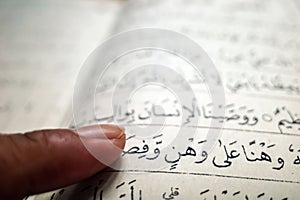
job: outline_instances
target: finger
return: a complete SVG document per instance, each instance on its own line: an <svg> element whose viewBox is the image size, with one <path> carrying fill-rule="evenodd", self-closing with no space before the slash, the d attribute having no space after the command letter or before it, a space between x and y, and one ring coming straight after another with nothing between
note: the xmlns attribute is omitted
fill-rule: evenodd
<svg viewBox="0 0 300 200"><path fill-rule="evenodd" d="M125 137L124 130L116 126L106 125L96 125L78 129L81 137L74 131L66 129L47 130L43 130L22 134L0 135L0 175L1 179L0 186L0 199L19 199L27 195L48 191L69 185L91 176L107 166L106 165L116 160L119 156L125 144ZM89 153L88 149L92 149L93 152L99 152L99 155L106 155L105 162L101 162Z"/></svg>

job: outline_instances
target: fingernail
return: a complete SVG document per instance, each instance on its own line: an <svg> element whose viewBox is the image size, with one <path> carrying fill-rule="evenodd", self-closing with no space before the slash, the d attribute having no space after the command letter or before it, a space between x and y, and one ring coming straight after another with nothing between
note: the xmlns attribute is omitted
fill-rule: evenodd
<svg viewBox="0 0 300 200"><path fill-rule="evenodd" d="M125 129L123 127L119 127L115 125L104 124L102 125L94 125L82 127L76 130L79 136L80 135L81 137L90 138L94 138L113 139L117 139L121 138L124 134Z"/></svg>
<svg viewBox="0 0 300 200"><path fill-rule="evenodd" d="M125 137L126 137L124 132L120 128L116 126L106 125L101 125L101 129L103 130L99 135L99 128L100 130L99 124L98 126L86 127L82 128L80 132L84 133L84 137L83 135L81 142L82 141L85 147L92 156L100 162L108 166L118 159L124 148L126 140ZM97 137L93 136L97 134ZM88 134L88 136L85 135Z"/></svg>

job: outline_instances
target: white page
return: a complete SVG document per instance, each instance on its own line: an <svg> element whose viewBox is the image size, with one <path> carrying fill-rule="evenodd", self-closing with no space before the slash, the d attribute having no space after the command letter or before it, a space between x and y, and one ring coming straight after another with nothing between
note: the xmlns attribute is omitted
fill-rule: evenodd
<svg viewBox="0 0 300 200"><path fill-rule="evenodd" d="M0 1L0 64L1 68L0 79L0 89L1 93L0 102L0 128L1 132L23 132L29 130L48 127L68 126L63 121L67 112L69 112L74 83L78 70L88 54L105 38L116 16L121 5L118 1L54 1L28 1L24 2L14 1Z"/></svg>
<svg viewBox="0 0 300 200"><path fill-rule="evenodd" d="M110 116L112 111L108 106L111 102L110 96L101 90L97 96L96 114L98 119L86 117L80 125L101 122L116 122L126 127L127 137L126 152L135 147L143 148L145 144L149 145L149 152L126 154L121 157L123 168L117 172L109 170L77 185L38 196L34 199L297 199L300 193L299 166L298 162L300 147L298 117L300 113L299 103L300 99L299 60L300 42L299 11L293 1L230 1L132 1L125 7L116 27L115 32L144 27L166 28L184 33L199 43L213 60L221 75L226 94L226 104L224 128L213 150L209 152L207 158L201 153L201 145L206 137L205 133L210 126L210 120L204 117L204 113L209 112L211 99L206 95L202 83L192 83L193 72L186 71L185 65L174 59L171 63L178 67L196 90L197 97L201 99L197 104L200 109L191 120L201 119L196 128L189 123L181 125L183 113L189 111L181 106L192 108L192 98L189 104L182 105L174 104L174 95L156 88L149 88L134 97L128 110L135 110L134 114L127 115L123 107L113 117L106 120L99 120ZM177 161L179 151L175 150L160 157L169 156L173 163L167 163L161 168L152 168L157 160L146 160L156 147L158 137L163 143L168 142L169 135L182 126L187 135L196 131L195 137L191 134L193 140L185 141L186 147L194 147L198 157L182 157ZM144 119L139 119L139 116L144 116L148 107L159 105L166 108L167 113L179 109L179 117L170 117L161 131L162 135L155 138L140 139L133 136L140 134L133 131L136 126L152 123ZM162 63L166 55L152 53L152 57L142 51L140 55L129 56L115 65L123 66L131 60L137 65L155 60ZM107 81L107 87L111 87L119 82L119 72L115 72L116 77ZM238 156L227 163L224 148ZM270 156L271 162L257 161L263 151ZM257 120L245 124L242 115ZM241 116L240 120L227 120L234 114ZM132 167L132 163L145 165L143 169ZM153 128L161 124L152 124ZM128 87L133 85L123 84Z"/></svg>

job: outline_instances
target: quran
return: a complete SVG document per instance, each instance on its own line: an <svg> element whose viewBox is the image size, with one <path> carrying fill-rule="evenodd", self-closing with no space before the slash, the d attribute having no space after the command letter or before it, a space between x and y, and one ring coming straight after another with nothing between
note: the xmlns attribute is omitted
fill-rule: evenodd
<svg viewBox="0 0 300 200"><path fill-rule="evenodd" d="M57 17L67 21L72 29L78 31L77 38L67 31L59 43L49 40L43 44L48 46L36 48L49 48L54 59L61 62L57 67L32 68L53 78L57 74L57 81L44 79L44 88L53 88L48 92L57 94L61 99L39 102L32 96L22 108L33 116L34 124L12 128L22 130L42 126L78 127L90 124L111 123L125 127L127 136L125 149L116 164L83 182L48 193L27 197L28 200L95 199L140 199L275 199L298 199L300 194L300 86L300 40L299 5L297 1L255 0L210 1L202 0L185 1L181 0L133 0L131 1L83 1L67 2L32 3L34 9L43 8L45 12L41 19L47 20L52 10L60 6ZM168 41L175 38L169 45L173 47L181 45L181 36L199 46L206 53L200 59L208 59L210 64L200 74L184 59L169 52L148 48L132 51L113 61L102 76L97 73L98 65L93 63L91 59L99 46L124 35L140 31L147 33L153 31L170 32L169 38L159 34L154 40ZM93 112L89 113L84 106L78 106L78 118L73 119L76 91L80 97L77 105L84 105L90 96L85 93L91 81L88 79L94 74L98 82L93 91ZM7 88L3 93L9 95L1 101L0 116L4 129L12 130L4 121L9 112L13 121L21 120L12 118L17 100L9 99L10 92ZM18 69L6 69L0 78L2 87L8 84L16 91L25 86L19 82L6 80L4 76ZM45 90L38 90L31 80L36 77L24 77L20 74L14 78L27 83L26 91L34 90L39 94L44 94ZM132 40L128 39L116 45L119 49L128 42L146 40L146 38L135 35ZM83 43L74 47L74 52L64 52L63 48L69 49L81 36ZM82 69L87 65L93 66L86 77L80 80ZM48 119L43 119L40 114L47 111L45 107L57 106L49 114ZM192 51L188 42L182 42L188 47L187 52L193 58L198 55L199 51ZM51 48L58 48L53 44L60 45L60 53L64 56L54 54ZM4 59L1 55L0 63L12 63L12 57ZM109 55L117 48L110 45L105 48ZM221 91L217 88L222 88L224 99L212 95ZM40 41L47 37L46 32L40 31ZM77 13L82 15L76 24L73 18ZM29 15L26 9L18 8L23 15ZM66 88L58 88L64 80ZM9 36L9 31L4 32L3 38ZM47 58L41 56L40 65ZM209 73L213 67L217 74ZM74 89L73 104L72 110L72 89ZM100 34L103 26L107 32ZM79 81L82 89L75 87ZM100 19L106 19L106 24L101 23ZM13 29L13 25L6 24L6 27ZM213 111L222 110L221 115ZM62 25L56 28L64 30ZM102 10L102 15L96 15ZM96 59L102 59L96 54ZM31 60L33 64L40 64Z"/></svg>

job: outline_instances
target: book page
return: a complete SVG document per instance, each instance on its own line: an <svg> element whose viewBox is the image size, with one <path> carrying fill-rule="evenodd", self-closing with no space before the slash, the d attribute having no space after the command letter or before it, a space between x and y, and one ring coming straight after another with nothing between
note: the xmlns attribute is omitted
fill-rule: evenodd
<svg viewBox="0 0 300 200"><path fill-rule="evenodd" d="M94 114L89 113L83 108L77 126L99 123L114 123L126 127L127 144L117 165L81 183L42 195L38 195L33 199L102 199L255 199L298 199L300 192L300 142L299 138L300 130L300 97L299 62L300 41L299 10L294 1L261 1L257 0L245 1L240 0L226 1L182 1L149 1L130 1L126 4L114 29L114 33L140 28L150 27L173 30L186 35L202 47L213 62L220 77L210 74L204 75L205 79L198 76L196 71L184 60L167 52L145 49L128 53L120 59L114 61L106 72L109 76L96 88ZM225 99L214 99L212 94L218 92L221 85L224 90ZM176 73L159 67L148 70L149 63L172 68ZM223 115L216 115L213 111L214 106L224 111ZM214 85L208 92L206 81ZM161 82L153 86L148 82ZM174 40L179 46L181 41ZM98 77L96 67L94 73Z"/></svg>
<svg viewBox="0 0 300 200"><path fill-rule="evenodd" d="M69 116L70 105L75 79L79 69L86 57L106 36L114 20L121 5L118 1L44 1L42 2L33 0L24 2L14 1L0 1L0 24L1 28L0 37L0 64L1 68L0 79L0 89L1 93L0 102L0 129L2 133L15 132L24 132L29 130L53 127L68 126L66 122L63 121L67 112Z"/></svg>

